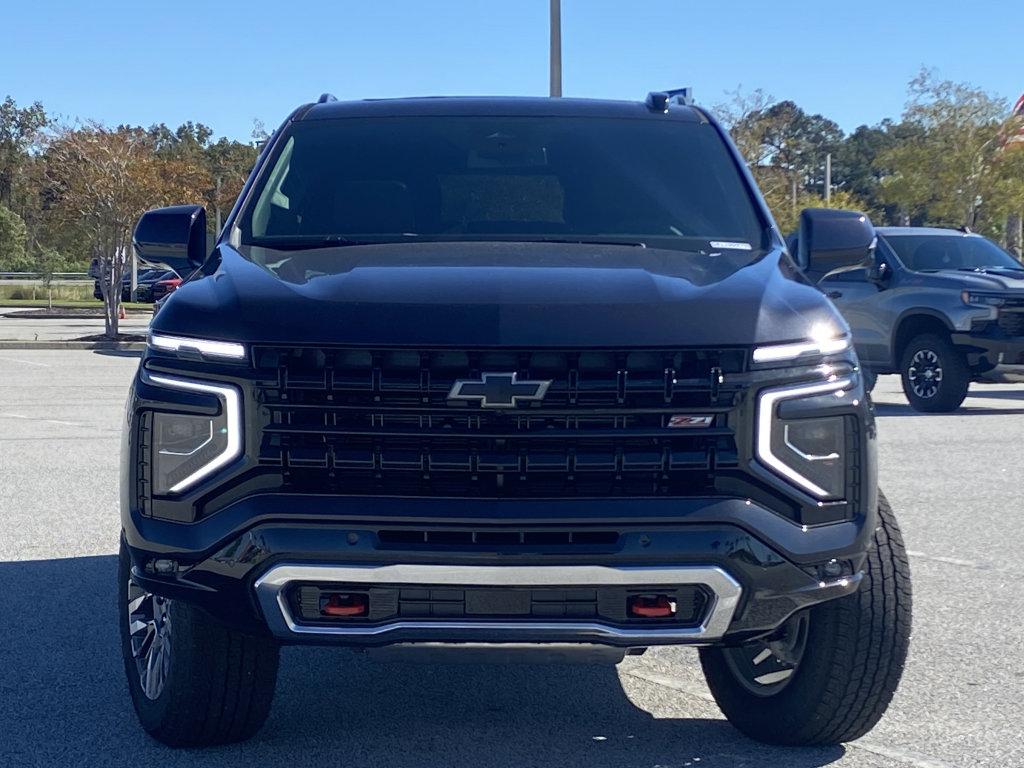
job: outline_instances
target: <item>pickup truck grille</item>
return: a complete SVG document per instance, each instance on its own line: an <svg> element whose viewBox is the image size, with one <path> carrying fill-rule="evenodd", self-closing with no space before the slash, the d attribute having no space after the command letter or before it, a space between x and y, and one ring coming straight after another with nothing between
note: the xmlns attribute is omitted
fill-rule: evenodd
<svg viewBox="0 0 1024 768"><path fill-rule="evenodd" d="M259 460L264 467L280 468L286 485L299 489L348 494L512 498L520 497L693 495L708 491L715 469L737 466L736 442L727 418L738 394L727 375L745 369L745 351L729 349L651 350L517 350L488 351L262 347L253 350L257 374L254 393L261 420ZM543 400L505 409L482 408L478 403L447 399L456 380L479 380L484 372L516 373L520 380L551 381ZM675 417L708 417L700 425Z"/></svg>
<svg viewBox="0 0 1024 768"><path fill-rule="evenodd" d="M1005 335L1017 337L1024 336L1024 301L1019 301L1000 311L998 322L999 327Z"/></svg>

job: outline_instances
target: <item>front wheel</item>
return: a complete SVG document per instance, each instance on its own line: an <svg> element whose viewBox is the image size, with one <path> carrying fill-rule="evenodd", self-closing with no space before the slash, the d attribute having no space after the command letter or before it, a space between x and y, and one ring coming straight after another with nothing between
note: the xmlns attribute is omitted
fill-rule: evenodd
<svg viewBox="0 0 1024 768"><path fill-rule="evenodd" d="M700 650L700 659L710 690L727 719L747 736L768 743L791 745L832 745L857 739L870 731L886 711L902 675L907 654L911 625L911 592L909 566L899 527L887 502L881 496L874 544L868 555L863 579L858 592L799 612L769 638L734 647L713 647Z"/></svg>
<svg viewBox="0 0 1024 768"><path fill-rule="evenodd" d="M245 740L255 734L268 716L275 687L280 653L274 641L242 634L218 623L196 607L147 592L132 581L127 547L122 541L119 562L119 602L122 655L131 699L141 725L152 737L171 746L205 746Z"/></svg>
<svg viewBox="0 0 1024 768"><path fill-rule="evenodd" d="M967 394L971 379L971 372L965 356L955 348L949 339L935 334L922 334L912 339L904 349L901 360L901 376L904 393L913 409L922 412L952 412L961 405Z"/></svg>

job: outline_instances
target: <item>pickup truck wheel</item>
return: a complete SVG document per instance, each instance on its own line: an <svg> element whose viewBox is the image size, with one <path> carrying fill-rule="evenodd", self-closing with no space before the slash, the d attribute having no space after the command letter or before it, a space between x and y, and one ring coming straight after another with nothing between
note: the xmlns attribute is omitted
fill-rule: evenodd
<svg viewBox="0 0 1024 768"><path fill-rule="evenodd" d="M904 393L913 409L922 412L950 412L956 410L966 397L971 379L971 372L964 355L957 350L947 338L933 334L922 334L912 339L904 349L901 360L901 376Z"/></svg>
<svg viewBox="0 0 1024 768"><path fill-rule="evenodd" d="M832 745L857 739L871 730L885 712L901 678L907 654L911 625L911 592L909 567L899 527L884 496L879 503L879 519L860 589L854 594L818 605L794 616L781 630L770 638L735 647L715 647L700 649L701 663L712 695L729 721L749 737L769 743L789 745Z"/></svg>
<svg viewBox="0 0 1024 768"><path fill-rule="evenodd" d="M219 624L197 607L151 594L132 582L128 553L122 541L119 562L119 602L122 654L132 703L143 728L157 740L171 746L194 747L243 741L258 732L269 713L278 671L279 648L272 640L245 635Z"/></svg>

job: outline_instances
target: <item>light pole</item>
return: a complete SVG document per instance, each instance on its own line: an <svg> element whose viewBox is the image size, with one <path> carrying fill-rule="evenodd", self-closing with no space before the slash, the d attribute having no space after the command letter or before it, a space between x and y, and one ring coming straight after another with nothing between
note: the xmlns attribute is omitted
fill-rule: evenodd
<svg viewBox="0 0 1024 768"><path fill-rule="evenodd" d="M550 97L562 97L561 32L561 0L550 0Z"/></svg>

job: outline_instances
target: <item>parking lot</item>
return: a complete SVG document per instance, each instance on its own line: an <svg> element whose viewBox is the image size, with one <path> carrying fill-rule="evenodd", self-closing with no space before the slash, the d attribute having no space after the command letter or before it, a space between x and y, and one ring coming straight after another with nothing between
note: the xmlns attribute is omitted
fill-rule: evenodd
<svg viewBox="0 0 1024 768"><path fill-rule="evenodd" d="M203 752L171 751L148 739L134 721L124 684L117 641L116 566L119 443L125 391L138 360L133 352L0 350L0 766L286 766L612 766L717 768L721 766L916 766L924 768L1024 766L1024 649L1022 635L1024 565L1018 562L1024 514L1020 491L1024 433L1024 387L977 385L961 411L950 416L921 415L909 410L894 377L883 377L876 390L882 486L900 517L911 554L915 595L915 623L909 666L893 706L874 733L844 748L787 751L765 747L742 738L723 720L704 686L693 649L657 649L613 668L430 666L373 663L348 652L296 647L284 652L276 699L267 727L250 743Z"/></svg>

